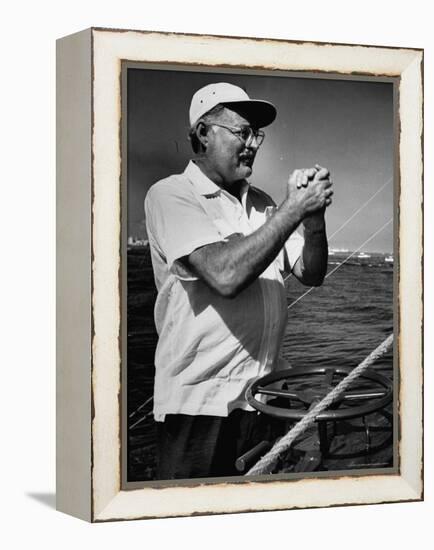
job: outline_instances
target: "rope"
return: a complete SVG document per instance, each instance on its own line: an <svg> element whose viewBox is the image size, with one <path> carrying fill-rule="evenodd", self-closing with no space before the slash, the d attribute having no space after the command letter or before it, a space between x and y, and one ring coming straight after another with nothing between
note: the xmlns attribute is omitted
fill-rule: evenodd
<svg viewBox="0 0 434 550"><path fill-rule="evenodd" d="M366 245L369 242L375 237L388 225L392 222L393 218L391 218L380 228L363 243L346 258L326 275L325 278L326 279L339 269L341 267ZM287 309L290 309L303 298L307 295L313 290L318 287L311 287L289 305Z"/></svg>
<svg viewBox="0 0 434 550"><path fill-rule="evenodd" d="M258 461L245 475L259 475L269 473L272 467L278 458L283 452L288 450L296 438L315 422L316 417L331 405L352 383L359 376L378 359L384 355L391 347L393 343L393 332L374 350L345 378L331 391L313 408L284 436L275 444L271 450Z"/></svg>

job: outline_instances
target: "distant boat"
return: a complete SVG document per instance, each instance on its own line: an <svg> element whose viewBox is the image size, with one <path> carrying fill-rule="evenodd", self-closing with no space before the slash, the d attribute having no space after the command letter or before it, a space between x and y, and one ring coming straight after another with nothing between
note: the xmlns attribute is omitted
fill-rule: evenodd
<svg viewBox="0 0 434 550"><path fill-rule="evenodd" d="M388 263L393 263L394 261L393 256L389 255L385 257L384 261Z"/></svg>
<svg viewBox="0 0 434 550"><path fill-rule="evenodd" d="M363 252L362 252L357 255L357 258L362 259L366 259L371 257L371 256Z"/></svg>

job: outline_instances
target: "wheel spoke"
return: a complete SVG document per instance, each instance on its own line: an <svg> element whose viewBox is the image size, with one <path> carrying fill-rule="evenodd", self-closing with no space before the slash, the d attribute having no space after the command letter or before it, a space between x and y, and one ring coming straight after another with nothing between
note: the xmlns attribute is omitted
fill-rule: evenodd
<svg viewBox="0 0 434 550"><path fill-rule="evenodd" d="M360 391L347 392L342 396L343 400L355 400L362 399L360 400L369 399L376 399L384 397L387 394L386 390L364 390Z"/></svg>
<svg viewBox="0 0 434 550"><path fill-rule="evenodd" d="M296 394L292 392L285 390L279 390L269 389L262 387L258 387L257 392L258 393L264 395L272 396L277 397L281 397L289 399L298 399Z"/></svg>

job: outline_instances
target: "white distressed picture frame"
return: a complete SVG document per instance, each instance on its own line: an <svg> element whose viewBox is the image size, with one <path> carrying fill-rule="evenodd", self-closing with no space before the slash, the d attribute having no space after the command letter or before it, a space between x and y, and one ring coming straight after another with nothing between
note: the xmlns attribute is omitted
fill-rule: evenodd
<svg viewBox="0 0 434 550"><path fill-rule="evenodd" d="M59 510L92 522L219 513L420 500L423 496L422 396L423 376L422 340L423 174L422 142L423 136L423 50L313 43L101 29L95 28L59 40L57 60L57 453L57 505ZM121 362L120 339L121 315L120 255L121 229L121 65L123 60L139 62L257 69L393 77L399 78L399 266L398 289L399 312L397 342L399 350L399 472L395 474L310 478L294 480L250 480L240 483L178 485L121 490Z"/></svg>

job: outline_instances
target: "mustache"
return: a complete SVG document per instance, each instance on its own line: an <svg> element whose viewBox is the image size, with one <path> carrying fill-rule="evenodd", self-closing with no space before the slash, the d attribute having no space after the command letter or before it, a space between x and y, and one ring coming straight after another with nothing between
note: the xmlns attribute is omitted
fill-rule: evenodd
<svg viewBox="0 0 434 550"><path fill-rule="evenodd" d="M255 158L255 153L246 152L239 155L240 160L252 160L252 162Z"/></svg>

